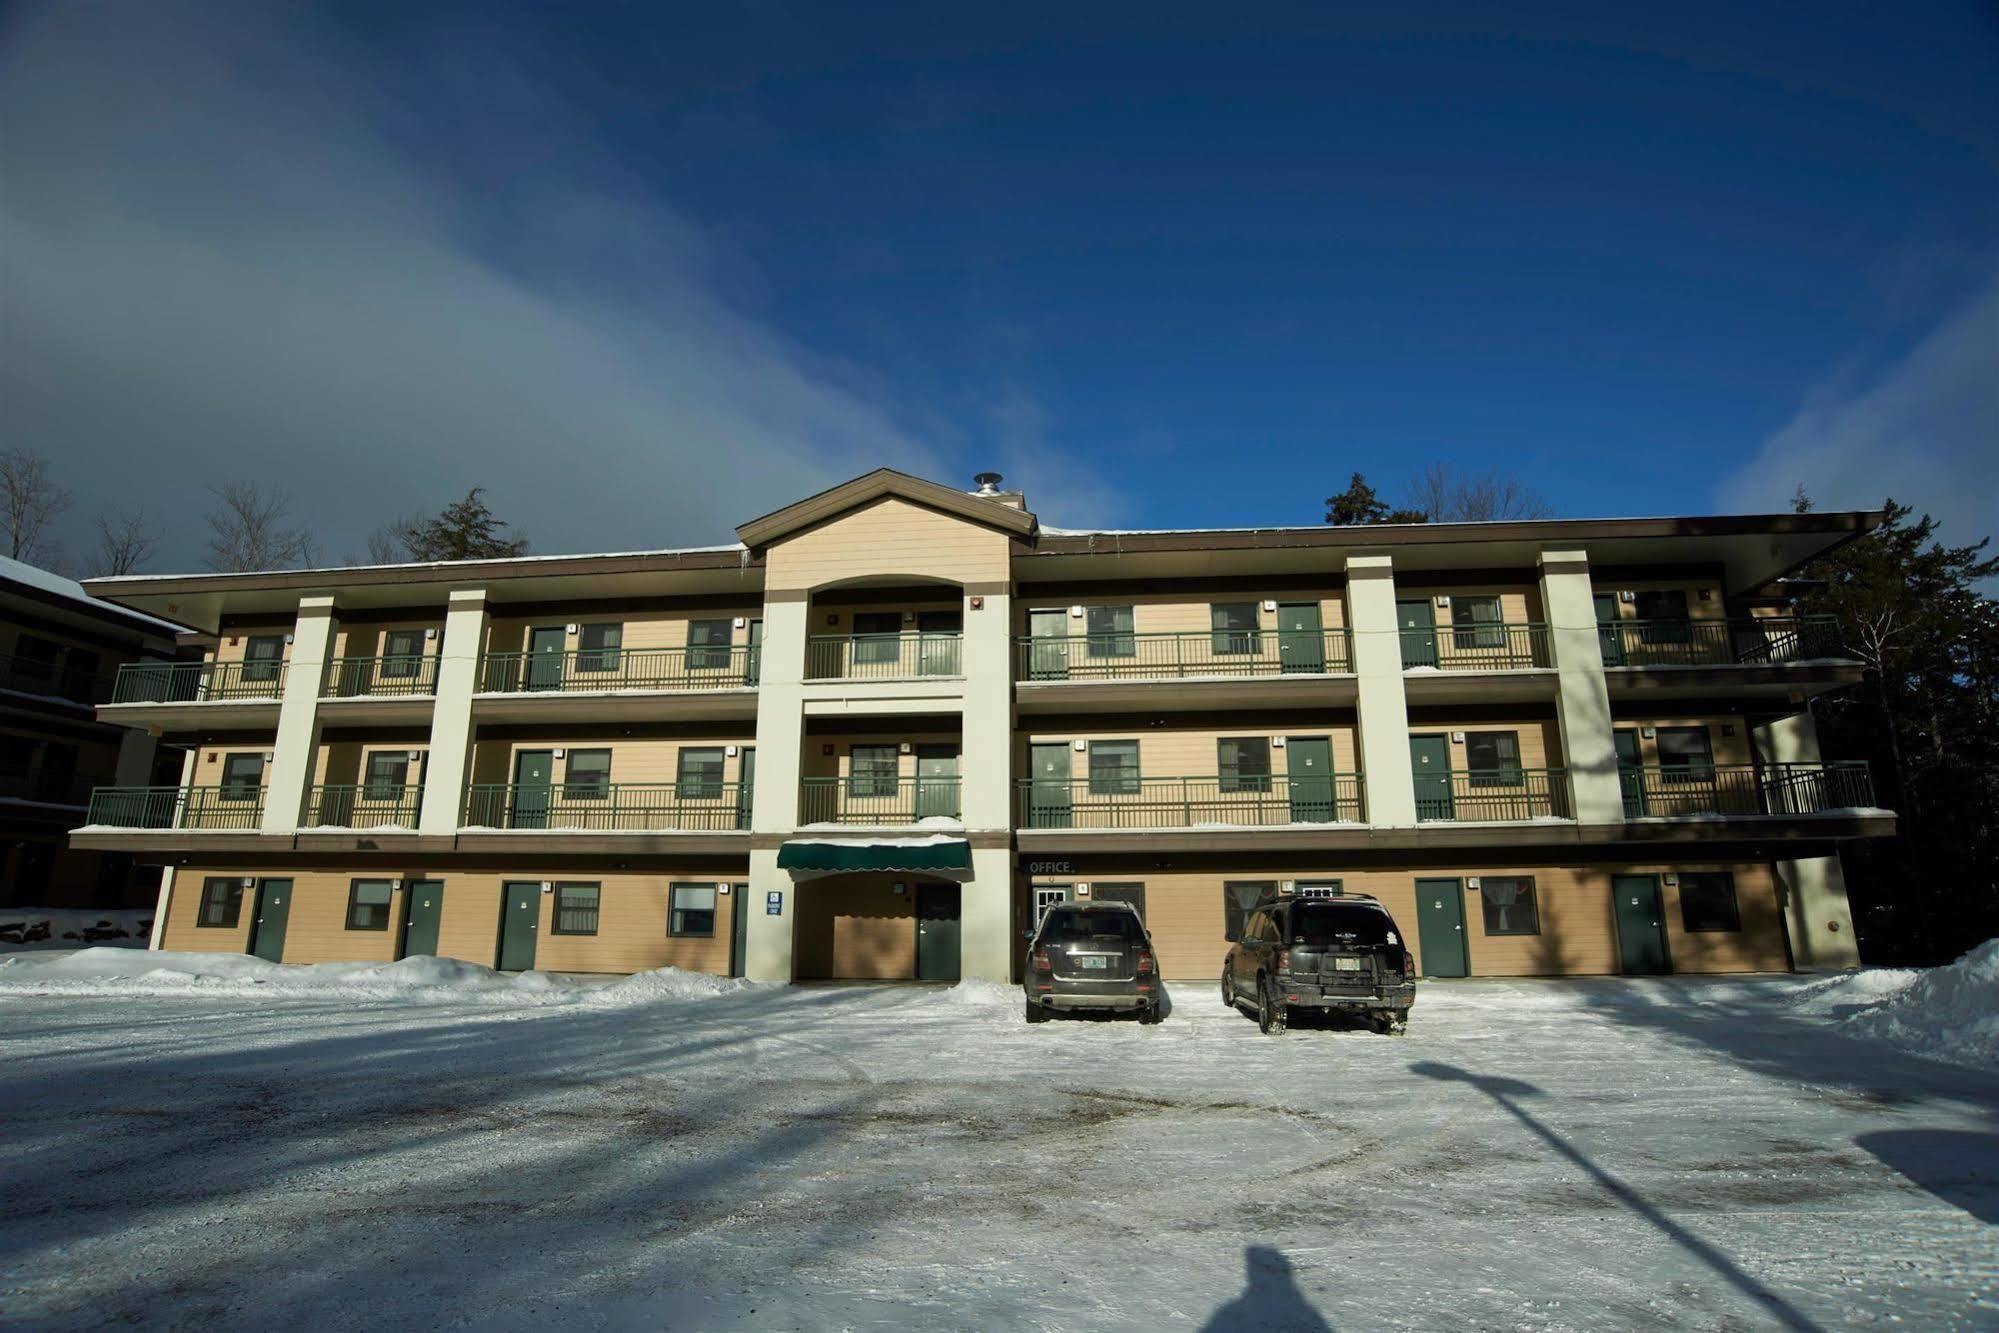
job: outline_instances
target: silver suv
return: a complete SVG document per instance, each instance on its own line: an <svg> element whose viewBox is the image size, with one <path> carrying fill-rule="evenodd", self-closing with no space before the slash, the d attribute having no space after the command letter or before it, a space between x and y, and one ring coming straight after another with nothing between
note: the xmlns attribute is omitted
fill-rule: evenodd
<svg viewBox="0 0 1999 1333"><path fill-rule="evenodd" d="M1158 968L1151 941L1137 910L1125 903L1108 901L1094 904L1065 903L1050 908L1031 937L1023 978L1026 1021L1044 1022L1057 1010L1094 1010L1134 1012L1143 1024L1160 1021Z"/></svg>

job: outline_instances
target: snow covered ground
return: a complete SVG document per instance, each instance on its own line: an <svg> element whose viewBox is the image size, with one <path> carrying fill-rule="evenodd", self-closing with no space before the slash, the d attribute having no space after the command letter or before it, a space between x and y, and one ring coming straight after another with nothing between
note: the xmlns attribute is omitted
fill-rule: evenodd
<svg viewBox="0 0 1999 1333"><path fill-rule="evenodd" d="M1891 1034L1854 1036L1856 1020L1908 994L1919 978L1426 983L1406 1037L1307 1027L1267 1040L1206 988L1177 987L1165 1023L1021 1022L1016 992L986 986L769 988L663 974L590 985L434 963L306 969L106 951L0 962L0 1324L479 1325L500 1327L1467 1328L1961 1326L1999 1323L1999 1071L1906 1055Z"/></svg>

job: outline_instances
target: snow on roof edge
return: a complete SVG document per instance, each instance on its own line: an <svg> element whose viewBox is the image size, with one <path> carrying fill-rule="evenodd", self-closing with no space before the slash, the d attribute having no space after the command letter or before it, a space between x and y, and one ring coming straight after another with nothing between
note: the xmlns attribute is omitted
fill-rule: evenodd
<svg viewBox="0 0 1999 1333"><path fill-rule="evenodd" d="M170 637L184 631L187 627L91 595L76 581L12 558L0 555L0 578L77 603L96 615L156 627Z"/></svg>

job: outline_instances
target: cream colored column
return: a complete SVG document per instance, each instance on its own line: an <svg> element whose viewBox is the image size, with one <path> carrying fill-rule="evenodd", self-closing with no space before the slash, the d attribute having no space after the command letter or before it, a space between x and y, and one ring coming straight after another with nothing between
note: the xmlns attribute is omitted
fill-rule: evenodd
<svg viewBox="0 0 1999 1333"><path fill-rule="evenodd" d="M166 865L162 871L154 921L148 947L156 951L162 949L167 920L170 912L175 881L175 868ZM190 745L184 755L179 788L184 791L192 784L197 764L197 747Z"/></svg>
<svg viewBox="0 0 1999 1333"><path fill-rule="evenodd" d="M1408 739L1409 728L1401 658L1392 563L1389 556L1372 555L1347 558L1347 611L1352 635L1354 668L1357 676L1359 748L1370 825L1381 827L1413 827L1417 821Z"/></svg>
<svg viewBox="0 0 1999 1333"><path fill-rule="evenodd" d="M757 719L757 777L752 799L751 836L759 842L794 831L797 823L803 728L803 674L810 602L803 591L786 591L768 596L764 608ZM775 846L751 851L744 966L749 980L788 981L793 980L797 890L788 873L777 868ZM770 893L779 894L780 911L773 916L767 906Z"/></svg>
<svg viewBox="0 0 1999 1333"><path fill-rule="evenodd" d="M965 598L963 646L965 679L962 714L961 784L963 820L969 832L1008 832L1013 824L1013 662L1010 591L983 585ZM1013 862L1010 845L972 850L973 874L961 891L960 976L1006 983L1011 979ZM972 596L979 597L979 609L972 609Z"/></svg>
<svg viewBox="0 0 1999 1333"><path fill-rule="evenodd" d="M1557 711L1563 756L1577 821L1584 824L1621 824L1625 815L1600 635L1596 625L1593 590L1585 551L1548 549L1540 554L1540 594L1558 680Z"/></svg>
<svg viewBox="0 0 1999 1333"><path fill-rule="evenodd" d="M1859 966L1860 962L1841 859L1836 855L1775 861L1774 868L1785 889L1784 913L1794 966L1800 972L1832 971ZM1753 728L1752 738L1760 758L1770 763L1820 763L1822 758L1814 717L1807 710Z"/></svg>
<svg viewBox="0 0 1999 1333"><path fill-rule="evenodd" d="M288 834L297 831L313 770L320 733L317 709L336 626L333 597L329 596L301 597L283 686L276 738L265 790L261 831L267 834Z"/></svg>
<svg viewBox="0 0 1999 1333"><path fill-rule="evenodd" d="M486 589L456 589L449 593L445 630L440 653L418 832L428 835L452 835L460 825L471 759L474 730L472 706L487 629Z"/></svg>

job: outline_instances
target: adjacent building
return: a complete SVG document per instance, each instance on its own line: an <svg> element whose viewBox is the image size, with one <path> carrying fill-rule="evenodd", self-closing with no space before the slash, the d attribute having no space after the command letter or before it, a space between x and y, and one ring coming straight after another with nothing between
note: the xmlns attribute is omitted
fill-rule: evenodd
<svg viewBox="0 0 1999 1333"><path fill-rule="evenodd" d="M158 881L152 874L140 883L129 851L69 848L66 834L83 820L92 788L172 780L157 770L156 740L148 732L97 719L95 707L111 698L114 674L123 665L175 655L177 626L88 596L76 582L12 559L0 557L0 908L35 907L73 908L142 906L151 902Z"/></svg>
<svg viewBox="0 0 1999 1333"><path fill-rule="evenodd" d="M882 469L743 524L732 547L348 569L93 580L90 592L204 635L200 663L125 666L98 719L186 747L178 782L100 787L71 845L160 866L157 948L251 952L288 963L435 953L503 967L611 973L670 965L765 979L1014 977L1034 917L1056 900L1121 898L1141 906L1167 978L1216 977L1230 933L1254 904L1273 896L1372 893L1395 911L1430 976L1812 970L1856 961L1838 845L1894 831L1862 765L1821 760L1810 700L1860 679L1830 626L1793 614L1781 578L1878 520L1866 513L1195 531L1081 532L1043 528L1020 493L960 490Z"/></svg>

